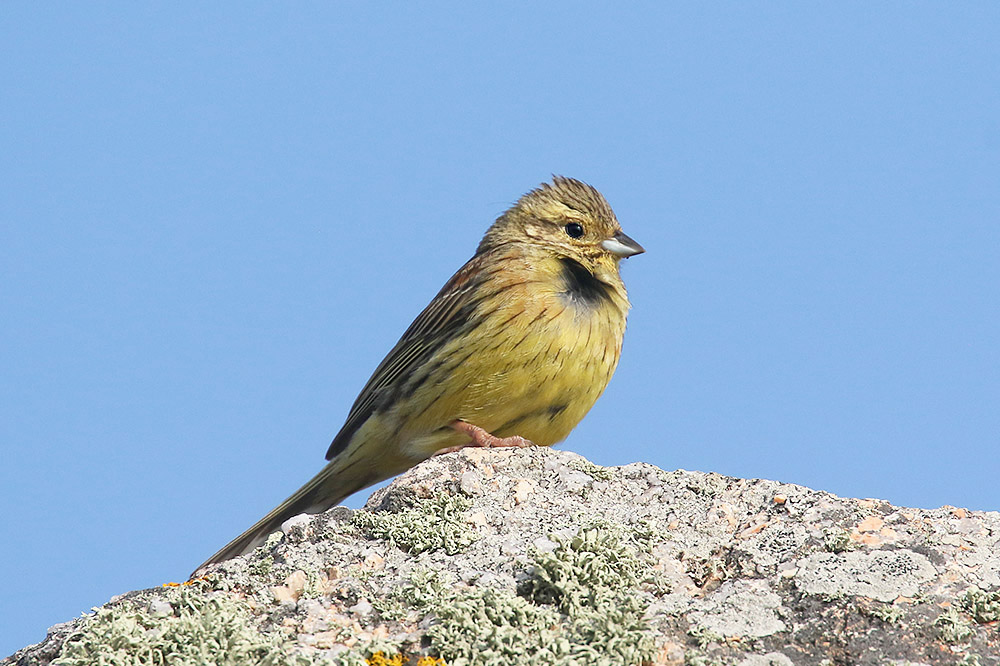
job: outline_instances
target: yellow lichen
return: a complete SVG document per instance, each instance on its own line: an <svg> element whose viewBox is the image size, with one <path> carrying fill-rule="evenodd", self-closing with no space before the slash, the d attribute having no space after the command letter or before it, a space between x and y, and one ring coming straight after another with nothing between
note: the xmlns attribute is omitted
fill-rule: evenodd
<svg viewBox="0 0 1000 666"><path fill-rule="evenodd" d="M379 651L374 653L364 661L371 666L403 666L404 662L404 657L400 654L388 656L383 652Z"/></svg>

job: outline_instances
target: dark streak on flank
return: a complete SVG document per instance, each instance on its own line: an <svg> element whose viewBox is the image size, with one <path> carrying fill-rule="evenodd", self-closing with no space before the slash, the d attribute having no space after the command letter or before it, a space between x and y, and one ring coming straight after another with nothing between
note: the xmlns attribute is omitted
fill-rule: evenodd
<svg viewBox="0 0 1000 666"><path fill-rule="evenodd" d="M510 420L494 430L494 434L499 433L505 433L518 424L538 416L547 416L550 422L557 417L568 408L569 404L564 403L547 406L527 413ZM506 434L496 436L510 436Z"/></svg>
<svg viewBox="0 0 1000 666"><path fill-rule="evenodd" d="M471 300L457 309L448 319L438 323L429 330L411 337L410 332L421 319L416 320L397 345L403 343L410 336L409 345L413 353L400 367L392 380L371 388L371 395L365 389L356 401L348 420L334 439L327 453L327 460L331 459L345 449L353 436L372 414L392 404L402 396L409 396L427 380L431 372L449 360L440 358L435 365L428 367L428 361L451 341L461 337L481 323L481 315L477 314L478 300ZM382 363L389 361L393 356L394 349ZM358 408L363 399L365 403L363 408Z"/></svg>
<svg viewBox="0 0 1000 666"><path fill-rule="evenodd" d="M612 287L597 278L579 262L569 257L560 258L561 266L561 275L566 290L563 292L569 301L576 305L582 305L593 308L606 301L611 301L611 293Z"/></svg>
<svg viewBox="0 0 1000 666"><path fill-rule="evenodd" d="M396 388L387 398L385 404L390 405L402 400L408 399L425 386L426 382L432 377L436 376L439 370L446 367L453 369L463 364L477 352L475 349L468 351L462 356L442 358L431 361L437 351L443 344L425 353L425 357L421 363L422 368L418 373L401 382L397 383ZM448 370L443 374L448 374Z"/></svg>

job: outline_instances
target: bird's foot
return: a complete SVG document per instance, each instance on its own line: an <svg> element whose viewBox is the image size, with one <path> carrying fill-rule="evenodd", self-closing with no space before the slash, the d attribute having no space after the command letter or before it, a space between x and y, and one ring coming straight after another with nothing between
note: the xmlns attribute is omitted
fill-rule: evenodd
<svg viewBox="0 0 1000 666"><path fill-rule="evenodd" d="M449 447L438 451L433 455L439 455L456 451L468 447L498 448L503 447L510 447L523 448L535 446L533 442L521 436L513 436L502 438L493 435L482 428L461 420L457 420L449 425L455 430L469 436L472 441L464 445Z"/></svg>

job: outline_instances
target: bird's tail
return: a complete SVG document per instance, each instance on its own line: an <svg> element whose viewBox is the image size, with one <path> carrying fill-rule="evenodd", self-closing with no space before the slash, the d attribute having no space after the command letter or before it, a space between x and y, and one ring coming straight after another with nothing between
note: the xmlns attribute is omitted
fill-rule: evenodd
<svg viewBox="0 0 1000 666"><path fill-rule="evenodd" d="M283 502L247 530L227 544L198 567L192 577L201 569L208 565L224 561L249 552L261 544L289 518L302 513L319 513L335 505L353 493L390 476L376 470L370 463L366 465L362 456L352 456L345 452L325 466L318 474Z"/></svg>

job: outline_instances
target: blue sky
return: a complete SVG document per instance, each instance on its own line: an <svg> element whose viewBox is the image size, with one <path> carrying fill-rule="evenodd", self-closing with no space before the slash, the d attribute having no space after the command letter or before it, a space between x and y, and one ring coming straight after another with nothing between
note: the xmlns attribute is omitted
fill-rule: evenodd
<svg viewBox="0 0 1000 666"><path fill-rule="evenodd" d="M0 569L7 573L0 608L0 657L44 637L46 629L126 591L183 579L191 569L314 474L362 384L412 319L473 251L487 225L520 195L555 173L587 180L605 193L627 232L648 250L623 265L633 305L620 368L603 398L562 446L607 466L634 462L793 482L848 496L879 497L904 506L1000 509L1000 304L1000 75L999 10L994 3L767 3L605 5L558 3L281 4L5 4L0 24L0 440L3 446Z"/></svg>

